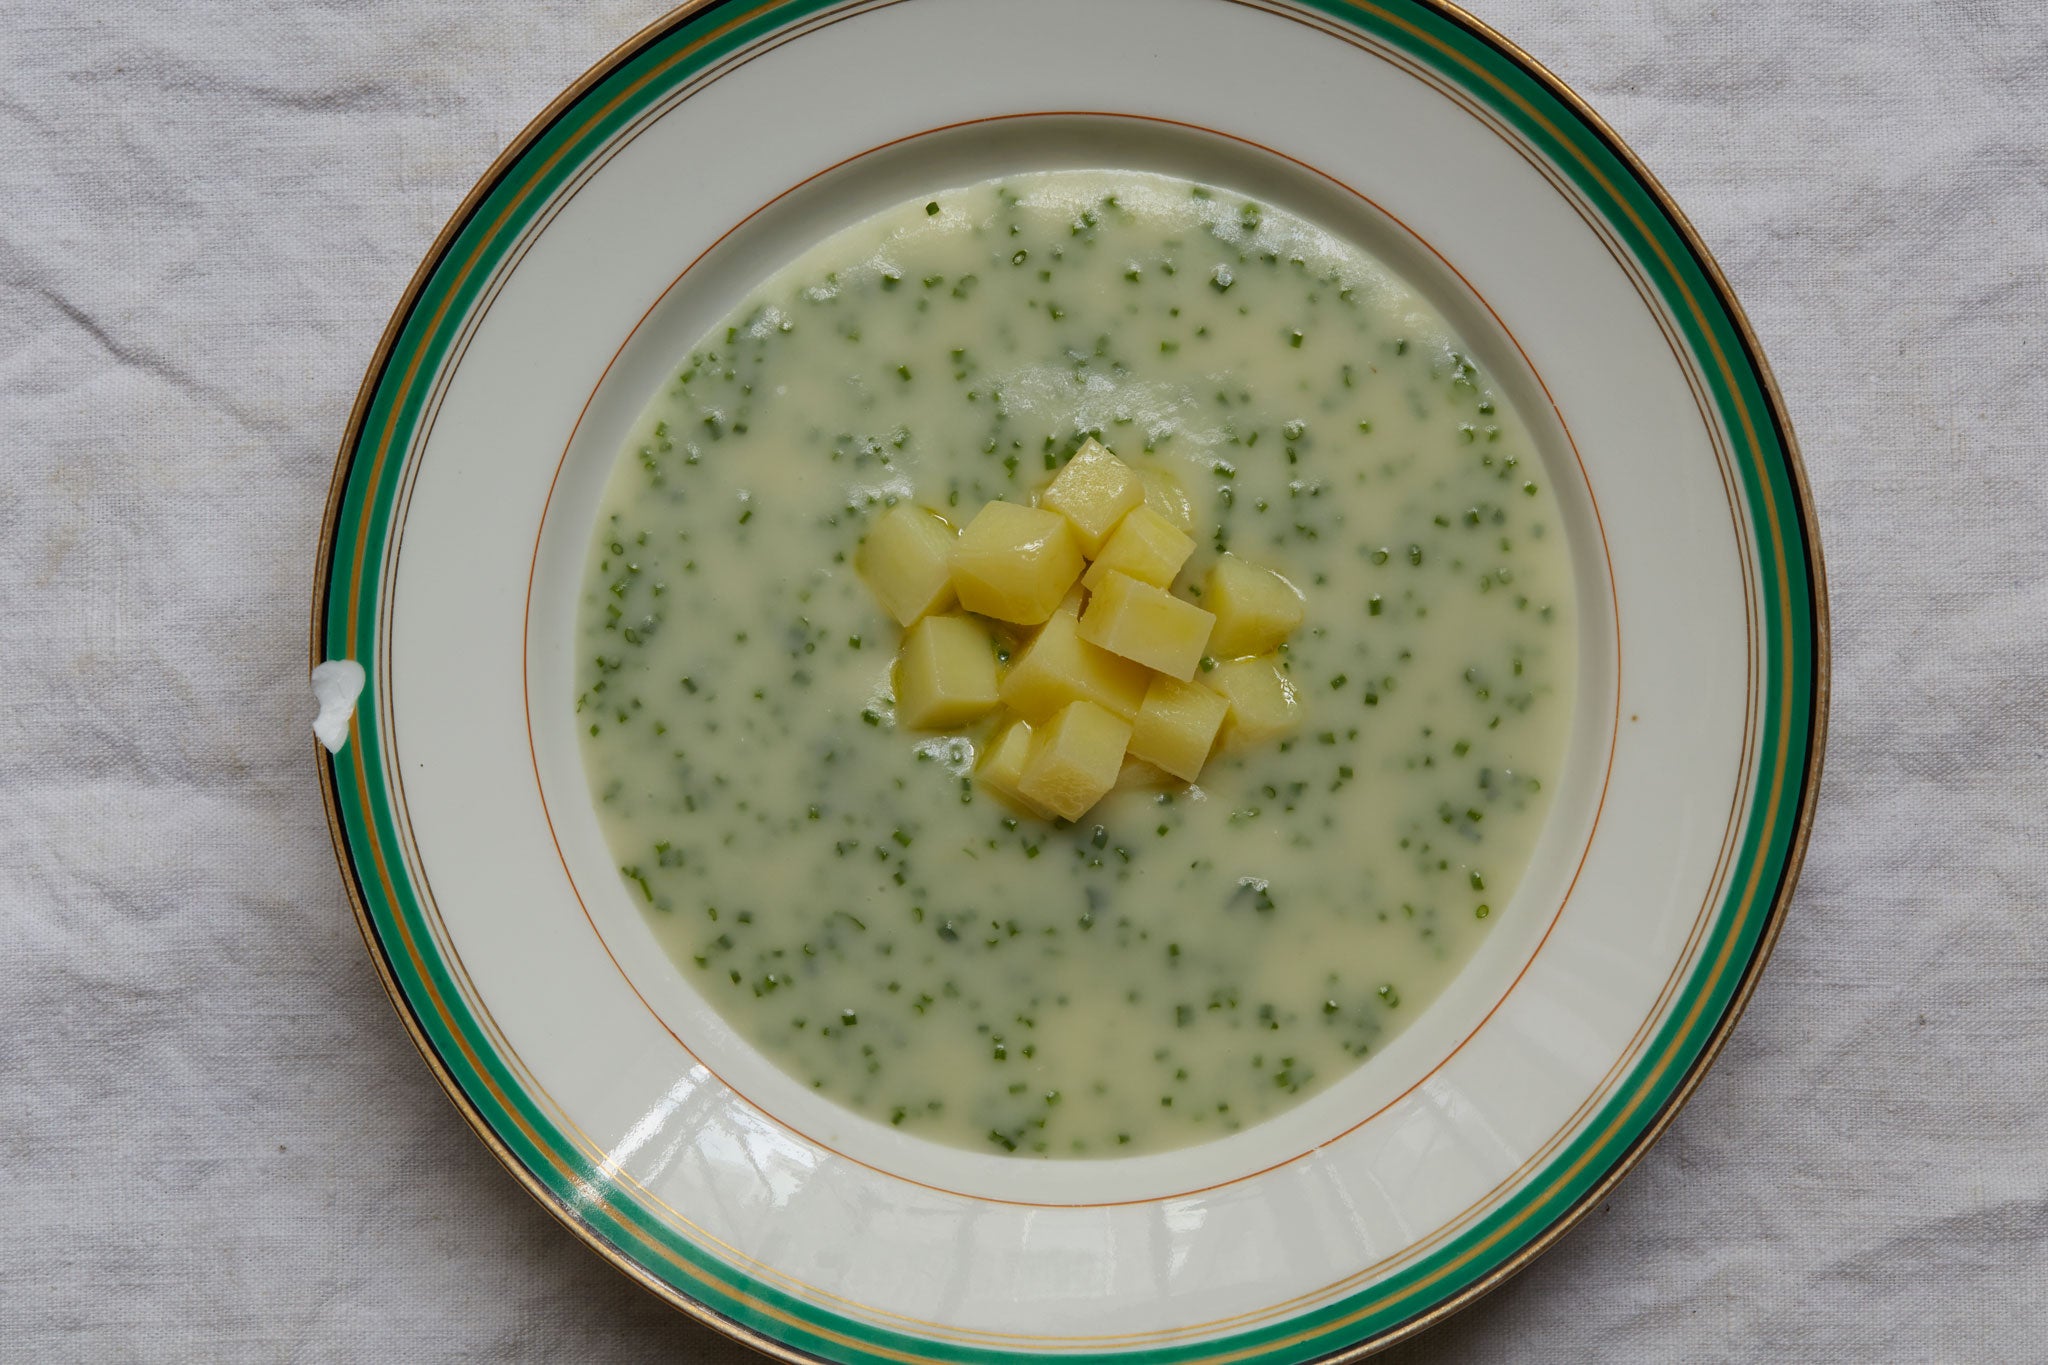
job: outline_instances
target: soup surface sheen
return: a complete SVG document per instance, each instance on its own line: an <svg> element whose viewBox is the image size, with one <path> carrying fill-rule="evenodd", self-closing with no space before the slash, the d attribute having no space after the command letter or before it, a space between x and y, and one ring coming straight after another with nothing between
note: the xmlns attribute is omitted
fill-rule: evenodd
<svg viewBox="0 0 2048 1365"><path fill-rule="evenodd" d="M647 408L606 490L579 614L577 721L600 822L631 894L682 971L743 1037L817 1092L915 1135L992 1152L1090 1158L1175 1147L1253 1125L1351 1072L1422 1011L1498 921L1531 852L1563 759L1576 678L1574 599L1559 509L1523 424L1434 309L1375 258L1289 214L1217 188L1147 174L1087 171L1022 175L921 198L840 232L769 279L701 341ZM1118 790L1073 827L1018 817L970 779L980 732L933 736L896 729L889 706L897 630L852 567L865 527L892 502L909 498L964 522L988 499L1027 501L1091 431L1123 460L1175 473L1193 498L1199 547L1178 582L1195 583L1222 547L1284 573L1305 595L1307 616L1281 656L1304 710L1292 739L1215 757L1192 790Z"/></svg>

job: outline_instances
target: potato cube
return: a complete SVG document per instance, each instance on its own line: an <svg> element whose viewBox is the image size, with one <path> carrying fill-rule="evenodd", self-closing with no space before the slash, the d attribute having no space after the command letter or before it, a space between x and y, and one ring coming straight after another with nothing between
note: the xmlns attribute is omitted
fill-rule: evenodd
<svg viewBox="0 0 2048 1365"><path fill-rule="evenodd" d="M1231 706L1222 695L1204 686L1159 675L1153 678L1133 726L1130 754L1184 781L1193 782L1201 772Z"/></svg>
<svg viewBox="0 0 2048 1365"><path fill-rule="evenodd" d="M1186 785L1182 780L1147 761L1126 755L1113 791L1130 791L1154 794L1164 790L1180 789Z"/></svg>
<svg viewBox="0 0 2048 1365"><path fill-rule="evenodd" d="M961 604L971 611L1015 624L1036 625L1051 617L1084 568L1084 559L1065 518L1053 512L1000 501L987 503L962 532L953 547L951 576Z"/></svg>
<svg viewBox="0 0 2048 1365"><path fill-rule="evenodd" d="M964 615L924 616L907 631L896 665L896 713L899 724L915 729L949 729L981 717L998 705L999 697L996 661L989 637L981 625Z"/></svg>
<svg viewBox="0 0 2048 1365"><path fill-rule="evenodd" d="M1087 700L1127 720L1136 715L1148 684L1147 669L1081 640L1076 617L1061 611L1048 620L1028 646L1015 656L1000 689L1002 702L1033 723L1046 720L1072 701Z"/></svg>
<svg viewBox="0 0 2048 1365"><path fill-rule="evenodd" d="M1082 640L1182 681L1191 679L1204 653L1217 620L1212 614L1164 590L1113 570L1094 592L1078 623Z"/></svg>
<svg viewBox="0 0 2048 1365"><path fill-rule="evenodd" d="M1205 677L1205 682L1228 702L1229 710L1225 739L1228 744L1239 747L1252 746L1283 737L1293 732L1300 723L1301 705L1292 683L1280 672L1270 656L1224 662Z"/></svg>
<svg viewBox="0 0 2048 1365"><path fill-rule="evenodd" d="M1303 597L1290 582L1277 573L1225 553L1205 576L1201 599L1217 620L1210 651L1221 659L1266 654L1276 648L1300 625L1304 612Z"/></svg>
<svg viewBox="0 0 2048 1365"><path fill-rule="evenodd" d="M1071 702L1034 736L1019 785L1020 793L1033 803L1067 820L1077 820L1117 783L1131 729L1127 721L1086 700Z"/></svg>
<svg viewBox="0 0 2048 1365"><path fill-rule="evenodd" d="M1040 504L1066 517L1084 554L1093 558L1124 515L1144 501L1144 489L1138 474L1090 437L1041 495Z"/></svg>
<svg viewBox="0 0 2048 1365"><path fill-rule="evenodd" d="M999 799L1025 813L1038 818L1045 818L1046 812L1023 795L1019 787L1032 743L1033 729L1027 721L1016 720L1004 727L989 743L977 771L979 782Z"/></svg>
<svg viewBox="0 0 2048 1365"><path fill-rule="evenodd" d="M932 512L901 502L878 518L856 551L856 567L884 609L902 626L908 627L925 614L946 610L954 600L951 560L956 535L952 527Z"/></svg>
<svg viewBox="0 0 2048 1365"><path fill-rule="evenodd" d="M1169 471L1148 466L1138 472L1144 491L1144 505L1185 534L1192 536L1196 529L1193 503L1180 480Z"/></svg>
<svg viewBox="0 0 2048 1365"><path fill-rule="evenodd" d="M1127 514L1083 576L1083 584L1091 591L1097 590L1110 572L1120 572L1145 583L1167 589L1194 550L1194 540L1148 506L1140 506Z"/></svg>

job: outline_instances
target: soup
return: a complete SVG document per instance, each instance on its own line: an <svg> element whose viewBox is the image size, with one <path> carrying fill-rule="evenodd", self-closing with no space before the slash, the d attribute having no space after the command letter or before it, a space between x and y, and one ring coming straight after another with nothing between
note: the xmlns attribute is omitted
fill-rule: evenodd
<svg viewBox="0 0 2048 1365"><path fill-rule="evenodd" d="M1538 835L1563 758L1576 680L1574 601L1560 513L1526 427L1435 309L1373 256L1285 212L1216 187L1137 172L1026 174L922 197L837 233L766 281L691 350L647 407L607 486L578 617L578 721L593 799L625 885L681 971L739 1033L803 1084L885 1125L994 1154L1088 1158L1171 1148L1235 1131L1292 1106L1366 1062L1431 1002L1501 918ZM1284 685L1291 721L1254 744L1219 744L1194 781L1121 781L1072 822L1019 807L978 777L998 716L922 732L899 723L894 660L905 633L858 570L868 533L897 506L918 505L960 527L992 501L1029 506L1089 440L1161 489L1182 489L1194 546L1172 588L1191 604L1224 555L1272 571L1298 591L1300 621L1268 657ZM992 629L999 668L1013 667L1033 628Z"/></svg>

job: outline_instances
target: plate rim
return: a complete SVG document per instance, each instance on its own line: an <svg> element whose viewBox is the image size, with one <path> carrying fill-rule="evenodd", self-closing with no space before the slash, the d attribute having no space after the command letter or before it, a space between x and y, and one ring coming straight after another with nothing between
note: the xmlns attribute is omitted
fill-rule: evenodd
<svg viewBox="0 0 2048 1365"><path fill-rule="evenodd" d="M1718 262L1684 211L1636 153L1574 88L1513 41L1451 0L1393 0L1451 24L1492 49L1571 113L1630 174L1684 246L1739 343L1782 451L1783 468L1809 579L1811 704L1798 801L1777 883L1750 952L1707 1038L1643 1129L1577 1197L1498 1265L1413 1315L1313 1357L1318 1364L1355 1361L1421 1333L1466 1308L1536 1261L1598 1205L1666 1133L1720 1056L1755 991L1787 918L1808 849L1823 775L1831 699L1831 619L1824 549L1807 471L1781 388L1746 312ZM510 172L568 111L648 48L701 16L741 0L683 0L601 56L534 116L490 163L445 221L406 284L371 353L344 429L330 480L317 548L308 640L308 668L322 663L337 537L358 445L404 329L457 241ZM422 1026L374 923L341 809L336 768L316 742L313 748L331 843L359 933L393 1010L445 1095L478 1138L528 1195L593 1253L666 1304L766 1355L798 1365L832 1365L832 1358L768 1335L661 1280L559 1201L470 1098ZM732 21L736 28L777 5L768 2Z"/></svg>

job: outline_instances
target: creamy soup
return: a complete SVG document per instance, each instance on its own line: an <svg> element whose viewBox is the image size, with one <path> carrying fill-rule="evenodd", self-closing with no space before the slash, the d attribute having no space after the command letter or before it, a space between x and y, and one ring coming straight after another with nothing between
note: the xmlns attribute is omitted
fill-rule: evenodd
<svg viewBox="0 0 2048 1365"><path fill-rule="evenodd" d="M1366 1062L1432 1001L1501 918L1543 822L1563 757L1575 683L1575 607L1559 510L1524 424L1436 310L1376 258L1290 214L1221 189L1142 173L1029 174L924 196L838 233L766 281L678 363L617 462L590 551L578 630L578 721L591 791L626 888L682 972L743 1037L816 1092L918 1136L998 1154L1095 1157L1169 1148L1233 1132L1297 1103ZM986 730L924 735L895 725L890 667L902 633L853 569L867 526L904 499L963 521L990 499L1028 502L1090 434L1132 466L1172 472L1192 497L1198 547L1177 582L1193 584L1224 550L1280 571L1301 590L1304 619L1278 657L1302 710L1291 737L1213 756L1195 784L1115 790L1076 824L1035 819L992 799L972 774Z"/></svg>

